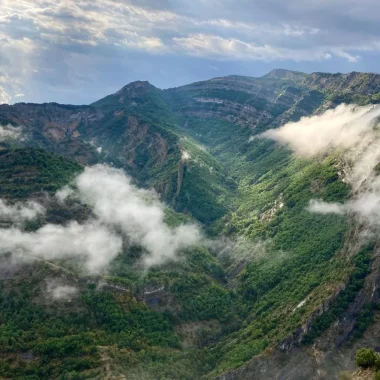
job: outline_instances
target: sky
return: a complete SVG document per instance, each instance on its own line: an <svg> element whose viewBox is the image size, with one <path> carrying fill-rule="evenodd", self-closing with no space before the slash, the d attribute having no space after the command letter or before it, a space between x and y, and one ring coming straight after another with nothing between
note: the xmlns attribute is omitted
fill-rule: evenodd
<svg viewBox="0 0 380 380"><path fill-rule="evenodd" d="M308 72L320 71L333 72L365 71L380 72L380 0L152 0L0 0L0 103L31 102L55 102L75 104L88 104L116 91L128 83L138 80L146 80L160 88L168 88L220 76L231 75L261 76L275 68L280 68Z"/></svg>

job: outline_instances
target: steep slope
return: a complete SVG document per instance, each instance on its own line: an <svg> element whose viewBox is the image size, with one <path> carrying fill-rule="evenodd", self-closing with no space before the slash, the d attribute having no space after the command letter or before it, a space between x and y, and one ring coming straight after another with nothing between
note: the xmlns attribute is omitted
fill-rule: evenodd
<svg viewBox="0 0 380 380"><path fill-rule="evenodd" d="M90 279L71 272L72 280L79 281L81 297L66 310L85 310L83 320L73 316L58 323L61 336L54 331L54 343L45 328L57 311L43 317L34 308L33 301L44 285L41 267L30 269L36 276L35 285L22 285L27 269L22 268L19 277L6 283L5 294L15 291L37 317L31 322L21 318L17 325L9 327L18 307L5 302L3 318L12 334L23 333L22 347L12 348L9 341L1 359L8 363L3 376L27 376L19 368L18 350L41 355L30 374L36 376L45 362L50 364L42 376L54 378L61 364L70 372L79 369L84 377L89 367L98 372L93 376L117 375L118 371L132 377L211 378L218 376L228 379L253 378L336 378L339 370L353 370L353 350L344 345L353 337L359 338L373 319L378 299L377 244L370 243L361 249L357 244L358 234L364 227L345 215L324 215L311 213L306 209L311 199L342 203L353 194L343 175L344 171L339 153L315 158L300 158L285 147L258 136L261 132L335 106L343 100L365 104L379 102L380 76L373 74L307 74L282 70L275 70L261 78L229 76L162 91L146 82L135 82L89 106L76 106L20 104L0 107L0 122L22 127L23 138L4 143L0 183L3 198L30 196L38 200L70 181L79 166L68 160L39 150L19 148L26 145L38 146L75 159L83 164L106 162L125 169L141 186L154 188L165 202L182 215L167 210L167 223L175 225L192 217L207 226L208 246L184 251L184 260L144 272L135 265L141 254L140 247L133 247L117 258L106 281L105 294L86 289ZM69 209L47 202L48 214L38 223L55 220L60 223L70 219L85 220L90 214L89 210L74 204ZM64 335L80 337L91 349L78 345L78 357L71 366L67 348L76 342L62 341ZM49 357L47 347L61 347L63 352ZM137 344L134 331L140 321L141 342ZM332 365L343 353L348 353L340 365ZM43 326L41 335L36 336L32 331L38 325ZM138 319L125 320L131 309ZM64 262L60 270L75 269ZM27 341L32 335L41 347ZM357 348L361 341L351 340ZM152 319L161 323L150 326ZM87 324L93 331L84 331ZM130 337L121 332L126 328Z"/></svg>
<svg viewBox="0 0 380 380"><path fill-rule="evenodd" d="M222 320L225 327L233 323L231 311L236 307L232 296L225 288L225 275L218 261L204 248L188 249L184 254L185 260L180 263L171 263L148 272L137 265L141 252L141 247L126 245L106 275L90 275L75 265L72 261L54 257L54 251L61 247L52 247L51 259L29 257L25 261L9 252L0 256L0 377L16 379L94 378L113 378L127 372L130 379L164 377L199 378L203 372L200 356L201 352L181 351L181 343L189 340L195 344L220 333ZM82 224L93 216L89 208L75 200L63 205L53 194L72 180L83 168L75 162L40 149L29 148L5 149L1 150L0 180L1 200L9 207L16 206L26 201L37 201L47 210L34 219L20 226L14 219L4 224L5 219L0 220L1 233L19 228L26 233L37 234L40 227L50 223L54 226L64 226L74 220ZM167 224L180 225L187 218L167 209ZM195 327L190 339L187 332ZM209 329L207 334L201 335L202 329ZM4 211L4 203L1 203L1 217Z"/></svg>

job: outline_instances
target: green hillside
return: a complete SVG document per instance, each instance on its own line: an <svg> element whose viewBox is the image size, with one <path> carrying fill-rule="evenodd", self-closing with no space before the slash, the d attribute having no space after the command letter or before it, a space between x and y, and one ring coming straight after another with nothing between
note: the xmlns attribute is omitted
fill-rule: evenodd
<svg viewBox="0 0 380 380"><path fill-rule="evenodd" d="M209 378L242 379L260 377L257 363L266 360L269 367L280 368L291 360L302 362L297 355L301 352L314 358L313 344L317 342L334 356L357 344L378 315L377 239L373 234L361 248L356 242L367 226L350 215L314 214L306 209L311 199L342 203L352 197L352 190L341 174L341 155L336 153L311 159L300 158L286 147L258 136L263 131L325 110L343 102L355 102L361 105L380 102L380 76L372 74L307 74L282 70L275 70L260 78L229 76L162 91L146 82L135 82L89 106L76 106L21 104L0 107L0 123L23 126L25 140L3 143L0 152L0 196L11 203L28 199L40 200L47 209L46 215L24 227L32 232L47 223L66 225L71 219L83 223L92 218L91 210L75 199L63 206L53 197L54 193L72 180L86 165L98 162L124 169L139 187L154 189L165 206L165 221L170 227L191 221L199 224L205 239L197 246L183 251L180 260L147 269L139 264L144 251L138 243L123 242L123 248L106 275L90 275L69 260L38 261L0 272L0 377L7 379L191 379ZM49 282L54 280L66 286L75 284L79 292L69 300L54 300L46 296ZM340 366L330 369L337 379ZM38 121L27 121L32 113Z"/></svg>

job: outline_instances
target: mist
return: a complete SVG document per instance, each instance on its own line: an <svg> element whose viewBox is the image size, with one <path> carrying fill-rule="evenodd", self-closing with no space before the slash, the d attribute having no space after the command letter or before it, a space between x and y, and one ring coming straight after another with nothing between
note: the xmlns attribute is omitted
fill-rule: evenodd
<svg viewBox="0 0 380 380"><path fill-rule="evenodd" d="M373 226L380 226L380 179L377 175L376 168L380 161L380 136L379 127L380 106L360 106L343 104L332 110L328 110L323 114L310 117L304 117L298 122L289 123L275 130L269 130L260 135L287 145L297 154L302 157L315 157L321 154L339 152L347 169L345 181L352 186L352 198L344 204L336 203L330 203L319 200L311 200L307 209L311 212L326 214L330 213L337 214L354 213L359 217L365 219Z"/></svg>
<svg viewBox="0 0 380 380"><path fill-rule="evenodd" d="M0 124L0 141L3 141L9 139L19 139L21 136L22 132L22 128L20 127L13 127L13 126L9 124L6 126L1 126Z"/></svg>
<svg viewBox="0 0 380 380"><path fill-rule="evenodd" d="M157 266L172 260L177 260L182 249L201 243L202 236L199 227L193 224L188 224L170 229L164 222L164 206L153 191L139 189L123 171L103 165L85 168L83 173L76 177L71 186L67 186L56 193L57 201L63 202L72 197L89 206L93 214L93 218L82 225L73 220L66 225L47 224L33 232L25 232L16 226L16 222L33 219L45 213L45 208L33 201L11 205L0 199L0 216L10 219L14 225L9 229L0 229L0 254L11 253L14 261L73 259L88 272L94 274L105 272L113 260L122 252L123 242L127 241L131 244L141 246L145 252L142 263L146 267Z"/></svg>
<svg viewBox="0 0 380 380"><path fill-rule="evenodd" d="M105 271L110 263L122 250L122 239L115 233L95 221L91 221L81 225L75 221L71 221L67 226L48 224L34 232L24 232L17 228L4 229L0 229L0 254L12 253L12 260L19 262L25 262L37 259L42 259L48 261L62 259L75 259L87 272L95 274Z"/></svg>
<svg viewBox="0 0 380 380"><path fill-rule="evenodd" d="M122 235L132 244L140 245L146 252L142 262L148 267L161 264L171 260L176 260L181 250L200 243L202 237L199 227L194 224L187 224L174 228L169 228L164 221L164 206L152 191L140 189L132 183L131 179L121 170L102 165L98 165L86 168L75 180L72 188L65 188L56 194L62 202L69 197L76 197L82 202L90 206L98 221L106 225L111 226L121 231Z"/></svg>
<svg viewBox="0 0 380 380"><path fill-rule="evenodd" d="M79 291L77 287L63 284L60 284L59 281L55 280L48 280L47 283L47 294L54 300L70 300L77 296L78 292Z"/></svg>
<svg viewBox="0 0 380 380"><path fill-rule="evenodd" d="M352 148L359 143L359 147L365 147L365 145L373 140L375 134L374 127L375 120L380 114L380 107L371 105L362 107L351 105L342 104L334 109L328 110L322 114L309 117L303 117L297 122L290 122L279 128L266 131L260 136L272 139L276 141L287 145L298 154L303 157L310 157L333 150Z"/></svg>
<svg viewBox="0 0 380 380"><path fill-rule="evenodd" d="M21 222L35 219L39 216L43 215L46 211L44 207L38 203L33 201L22 202L18 202L14 204L9 204L6 200L0 199L0 220L6 220L10 221L14 223L21 223Z"/></svg>
<svg viewBox="0 0 380 380"><path fill-rule="evenodd" d="M343 214L347 211L347 207L344 205L336 203L330 203L319 200L315 199L311 200L307 208L309 212L324 214Z"/></svg>

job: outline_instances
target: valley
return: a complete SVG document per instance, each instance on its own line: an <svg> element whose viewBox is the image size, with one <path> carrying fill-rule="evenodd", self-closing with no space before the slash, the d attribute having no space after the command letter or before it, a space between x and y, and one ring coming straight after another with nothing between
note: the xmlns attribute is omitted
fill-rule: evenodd
<svg viewBox="0 0 380 380"><path fill-rule="evenodd" d="M380 75L354 72L347 74L306 73L277 69L261 77L225 76L163 91L144 81L134 82L90 105L62 105L57 103L0 105L0 196L5 205L0 208L0 379L284 379L337 379L358 371L354 354L362 347L377 349L380 345L379 317L379 246L377 217L378 119L376 104L380 103ZM293 140L299 137L321 146L320 150L303 152ZM302 132L315 122L327 126L309 137ZM45 241L60 242L56 251ZM349 140L340 137L347 124ZM367 199L374 194L373 204Z"/></svg>

